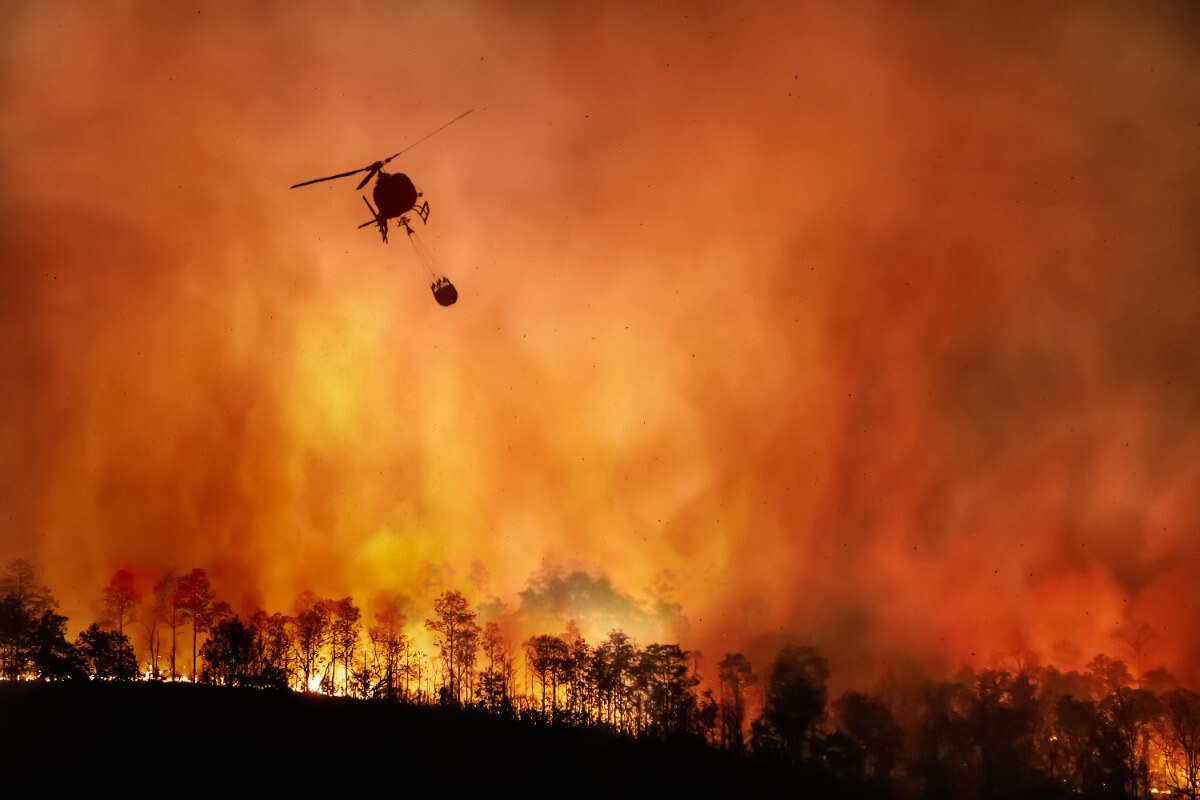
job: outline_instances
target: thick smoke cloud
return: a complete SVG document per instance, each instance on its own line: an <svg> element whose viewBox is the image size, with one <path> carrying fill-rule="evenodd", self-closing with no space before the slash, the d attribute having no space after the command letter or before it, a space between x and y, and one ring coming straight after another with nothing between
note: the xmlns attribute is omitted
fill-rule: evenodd
<svg viewBox="0 0 1200 800"><path fill-rule="evenodd" d="M405 598L414 621L439 589L454 586L515 619L587 614L578 598L598 596L597 619L624 607L643 637L678 635L713 658L740 648L762 663L784 641L811 641L830 654L835 675L866 682L888 668L980 666L1019 646L1071 667L1103 649L1144 670L1163 664L1195 682L1200 450L1200 264L1199 21L1188 3L1047 8L1042 4L675 5L475 4L155 4L6 3L0 45L0 308L0 557L33 556L80 628L113 568L130 567L147 583L166 566L207 566L225 598L287 610L298 591ZM355 230L365 212L347 180L288 191L290 183L371 163L470 107L475 112L399 160L434 209L423 236L462 295L454 309L437 308L406 242Z"/></svg>

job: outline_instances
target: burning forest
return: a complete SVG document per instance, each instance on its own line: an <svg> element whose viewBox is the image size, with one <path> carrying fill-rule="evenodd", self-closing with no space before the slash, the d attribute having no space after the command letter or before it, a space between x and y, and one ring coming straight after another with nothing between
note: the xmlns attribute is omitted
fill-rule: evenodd
<svg viewBox="0 0 1200 800"><path fill-rule="evenodd" d="M1200 335L1200 116L1200 17L1193 2L823 4L448 2L118 4L15 0L0 7L0 559L4 576L4 694L58 676L75 686L270 686L300 698L356 698L370 708L450 709L639 741L674 739L933 797L1027 788L1145 795L1191 791L1194 691L1200 687Z"/></svg>
<svg viewBox="0 0 1200 800"><path fill-rule="evenodd" d="M352 597L324 598L303 590L288 614L258 608L243 615L217 596L204 569L165 573L144 599L129 571L119 570L100 594L107 615L67 641L66 620L28 562L14 561L0 578L0 692L16 692L19 682L185 682L346 697L382 704L476 710L514 724L563 730L594 730L642 742L690 745L737 759L738 766L796 770L785 785L801 792L832 787L843 796L914 797L1196 797L1200 787L1200 697L1161 668L1136 678L1123 661L1098 653L1081 672L1041 664L1032 652L1015 652L994 668L977 672L966 666L950 677L884 681L875 692L847 690L831 698L829 661L812 645L787 645L758 669L741 651L712 660L674 643L641 643L617 627L590 643L572 619L560 633L540 633L518 642L499 622L487 619L456 589L440 593L423 622L410 621L396 603L384 603L367 619ZM52 753L60 743L48 735L44 749ZM140 649L130 638L140 628Z"/></svg>

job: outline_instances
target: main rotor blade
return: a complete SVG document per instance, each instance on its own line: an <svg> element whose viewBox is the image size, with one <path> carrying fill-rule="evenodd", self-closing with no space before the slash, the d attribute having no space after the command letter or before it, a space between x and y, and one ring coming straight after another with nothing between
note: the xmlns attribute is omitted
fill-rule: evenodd
<svg viewBox="0 0 1200 800"><path fill-rule="evenodd" d="M382 162L377 162L371 166L368 173L361 181L356 188L356 190L361 190L382 167Z"/></svg>
<svg viewBox="0 0 1200 800"><path fill-rule="evenodd" d="M382 164L385 165L398 156L410 150L450 125L466 116L474 110L470 109L427 134L400 151L383 160Z"/></svg>
<svg viewBox="0 0 1200 800"><path fill-rule="evenodd" d="M361 172L372 169L374 165L369 166L335 175L324 177L307 181L293 185L288 188L296 188L316 183L349 176Z"/></svg>
<svg viewBox="0 0 1200 800"><path fill-rule="evenodd" d="M400 151L383 160L358 169L307 181L293 185L288 188L297 188L317 183L349 176L362 172L368 172L367 176L361 181L357 188L361 190L376 172L395 158L420 144L445 128L471 113L474 109L470 109L427 134Z"/></svg>

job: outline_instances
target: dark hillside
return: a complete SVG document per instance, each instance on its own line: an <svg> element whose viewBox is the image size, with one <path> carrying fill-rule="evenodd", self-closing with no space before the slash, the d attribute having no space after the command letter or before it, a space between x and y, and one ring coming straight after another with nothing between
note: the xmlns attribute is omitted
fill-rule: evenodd
<svg viewBox="0 0 1200 800"><path fill-rule="evenodd" d="M785 786L792 797L806 783L812 791L799 796L826 796L809 780L698 747L633 741L601 731L555 728L505 720L468 710L402 705L275 691L178 684L20 682L0 686L0 764L8 778L63 788L117 775L132 788L152 778L172 777L194 786L223 786L218 796L238 796L251 789L311 791L315 785L392 785L397 793L448 792L450 797L472 792L509 794L512 789L534 796L738 797L775 794Z"/></svg>

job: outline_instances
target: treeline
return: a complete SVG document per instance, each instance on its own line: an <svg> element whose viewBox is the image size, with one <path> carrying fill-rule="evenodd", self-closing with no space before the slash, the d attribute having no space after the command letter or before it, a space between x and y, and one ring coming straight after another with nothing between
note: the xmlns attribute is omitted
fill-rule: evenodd
<svg viewBox="0 0 1200 800"><path fill-rule="evenodd" d="M300 593L290 615L259 610L244 617L216 598L204 570L165 574L144 599L129 572L118 571L99 595L107 614L68 642L65 619L28 562L15 560L0 576L0 672L6 680L189 680L218 685L288 689L415 705L466 707L535 725L605 730L632 738L709 747L769 766L792 766L877 796L934 798L1198 796L1200 780L1200 697L1159 669L1135 679L1123 661L1098 654L1083 671L1062 672L1027 655L1004 669L961 672L950 680L891 681L872 693L849 691L830 702L828 662L815 648L784 646L762 677L742 653L726 653L710 677L698 674L698 655L673 643L640 645L619 629L595 644L587 642L572 622L564 632L509 642L496 622L484 622L459 591L443 592L422 624L435 645L429 654L416 646L404 615L394 606L379 610L368 625L355 602ZM145 658L139 659L128 630L136 625Z"/></svg>

